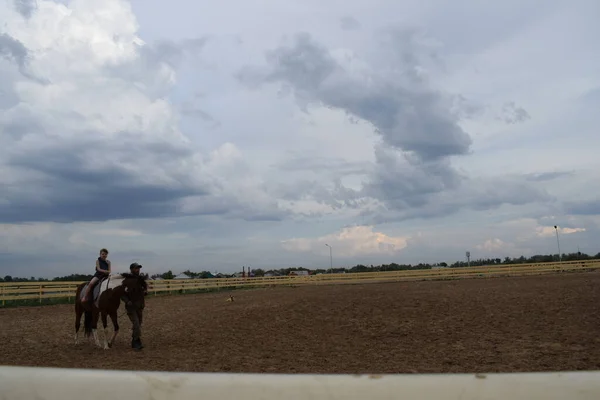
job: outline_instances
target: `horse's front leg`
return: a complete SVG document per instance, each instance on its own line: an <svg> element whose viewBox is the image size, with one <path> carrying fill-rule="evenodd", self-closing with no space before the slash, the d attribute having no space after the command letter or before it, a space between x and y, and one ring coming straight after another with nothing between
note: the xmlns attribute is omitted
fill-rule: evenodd
<svg viewBox="0 0 600 400"><path fill-rule="evenodd" d="M102 322L104 335L104 342L103 349L107 350L109 349L109 345L107 341L107 312L103 310L101 313Z"/></svg>
<svg viewBox="0 0 600 400"><path fill-rule="evenodd" d="M114 344L117 336L119 332L119 328L117 311L113 311L109 314L113 325L113 335L110 341L109 342L109 347L112 347Z"/></svg>

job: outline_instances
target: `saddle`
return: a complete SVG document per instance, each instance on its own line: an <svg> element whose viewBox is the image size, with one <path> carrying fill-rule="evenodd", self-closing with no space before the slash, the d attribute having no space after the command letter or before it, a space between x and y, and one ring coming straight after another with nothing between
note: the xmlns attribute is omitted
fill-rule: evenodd
<svg viewBox="0 0 600 400"><path fill-rule="evenodd" d="M98 305L98 301L101 293L105 291L107 287L108 280L110 280L110 276L106 277L102 277L95 285L93 289L87 297L92 297L87 300L92 300L95 304L97 308ZM91 284L88 282L83 288L81 292L81 299L82 301L84 296L83 294L87 288Z"/></svg>

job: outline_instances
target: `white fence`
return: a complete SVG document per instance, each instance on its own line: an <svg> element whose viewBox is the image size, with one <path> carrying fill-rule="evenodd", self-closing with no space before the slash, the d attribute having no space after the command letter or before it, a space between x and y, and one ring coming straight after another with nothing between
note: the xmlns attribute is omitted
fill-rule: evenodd
<svg viewBox="0 0 600 400"><path fill-rule="evenodd" d="M0 367L0 400L73 400L77 399L94 400L126 399L181 400L362 400L366 399L447 400L600 400L600 371L497 374L368 375L291 375L180 373L92 370L16 367Z"/></svg>

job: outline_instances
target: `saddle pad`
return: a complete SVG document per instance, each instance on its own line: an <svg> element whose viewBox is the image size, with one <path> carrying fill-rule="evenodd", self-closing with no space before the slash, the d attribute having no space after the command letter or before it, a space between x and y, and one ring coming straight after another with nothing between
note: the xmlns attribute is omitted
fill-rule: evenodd
<svg viewBox="0 0 600 400"><path fill-rule="evenodd" d="M96 307L98 307L101 294L105 292L106 290L115 288L121 284L124 278L120 275L112 275L102 279L101 281L97 282L93 290L93 300ZM83 299L83 294L89 284L89 281L84 287L81 294L81 298Z"/></svg>

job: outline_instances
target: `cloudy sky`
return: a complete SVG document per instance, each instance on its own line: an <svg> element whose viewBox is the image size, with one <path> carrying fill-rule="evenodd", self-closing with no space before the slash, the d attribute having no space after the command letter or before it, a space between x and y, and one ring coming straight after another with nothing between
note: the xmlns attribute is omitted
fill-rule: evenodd
<svg viewBox="0 0 600 400"><path fill-rule="evenodd" d="M236 271L243 265L258 268L301 266L329 267L329 243L335 265L461 261L468 249L474 258L557 253L554 225L559 225L562 252L599 252L600 214L599 162L600 136L600 56L598 52L600 1L505 0L501 2L388 0L244 0L222 2L182 0L0 0L0 275L49 277L77 272L92 273L99 248L108 247L115 270L123 270L133 261L141 262L147 272L195 270Z"/></svg>

